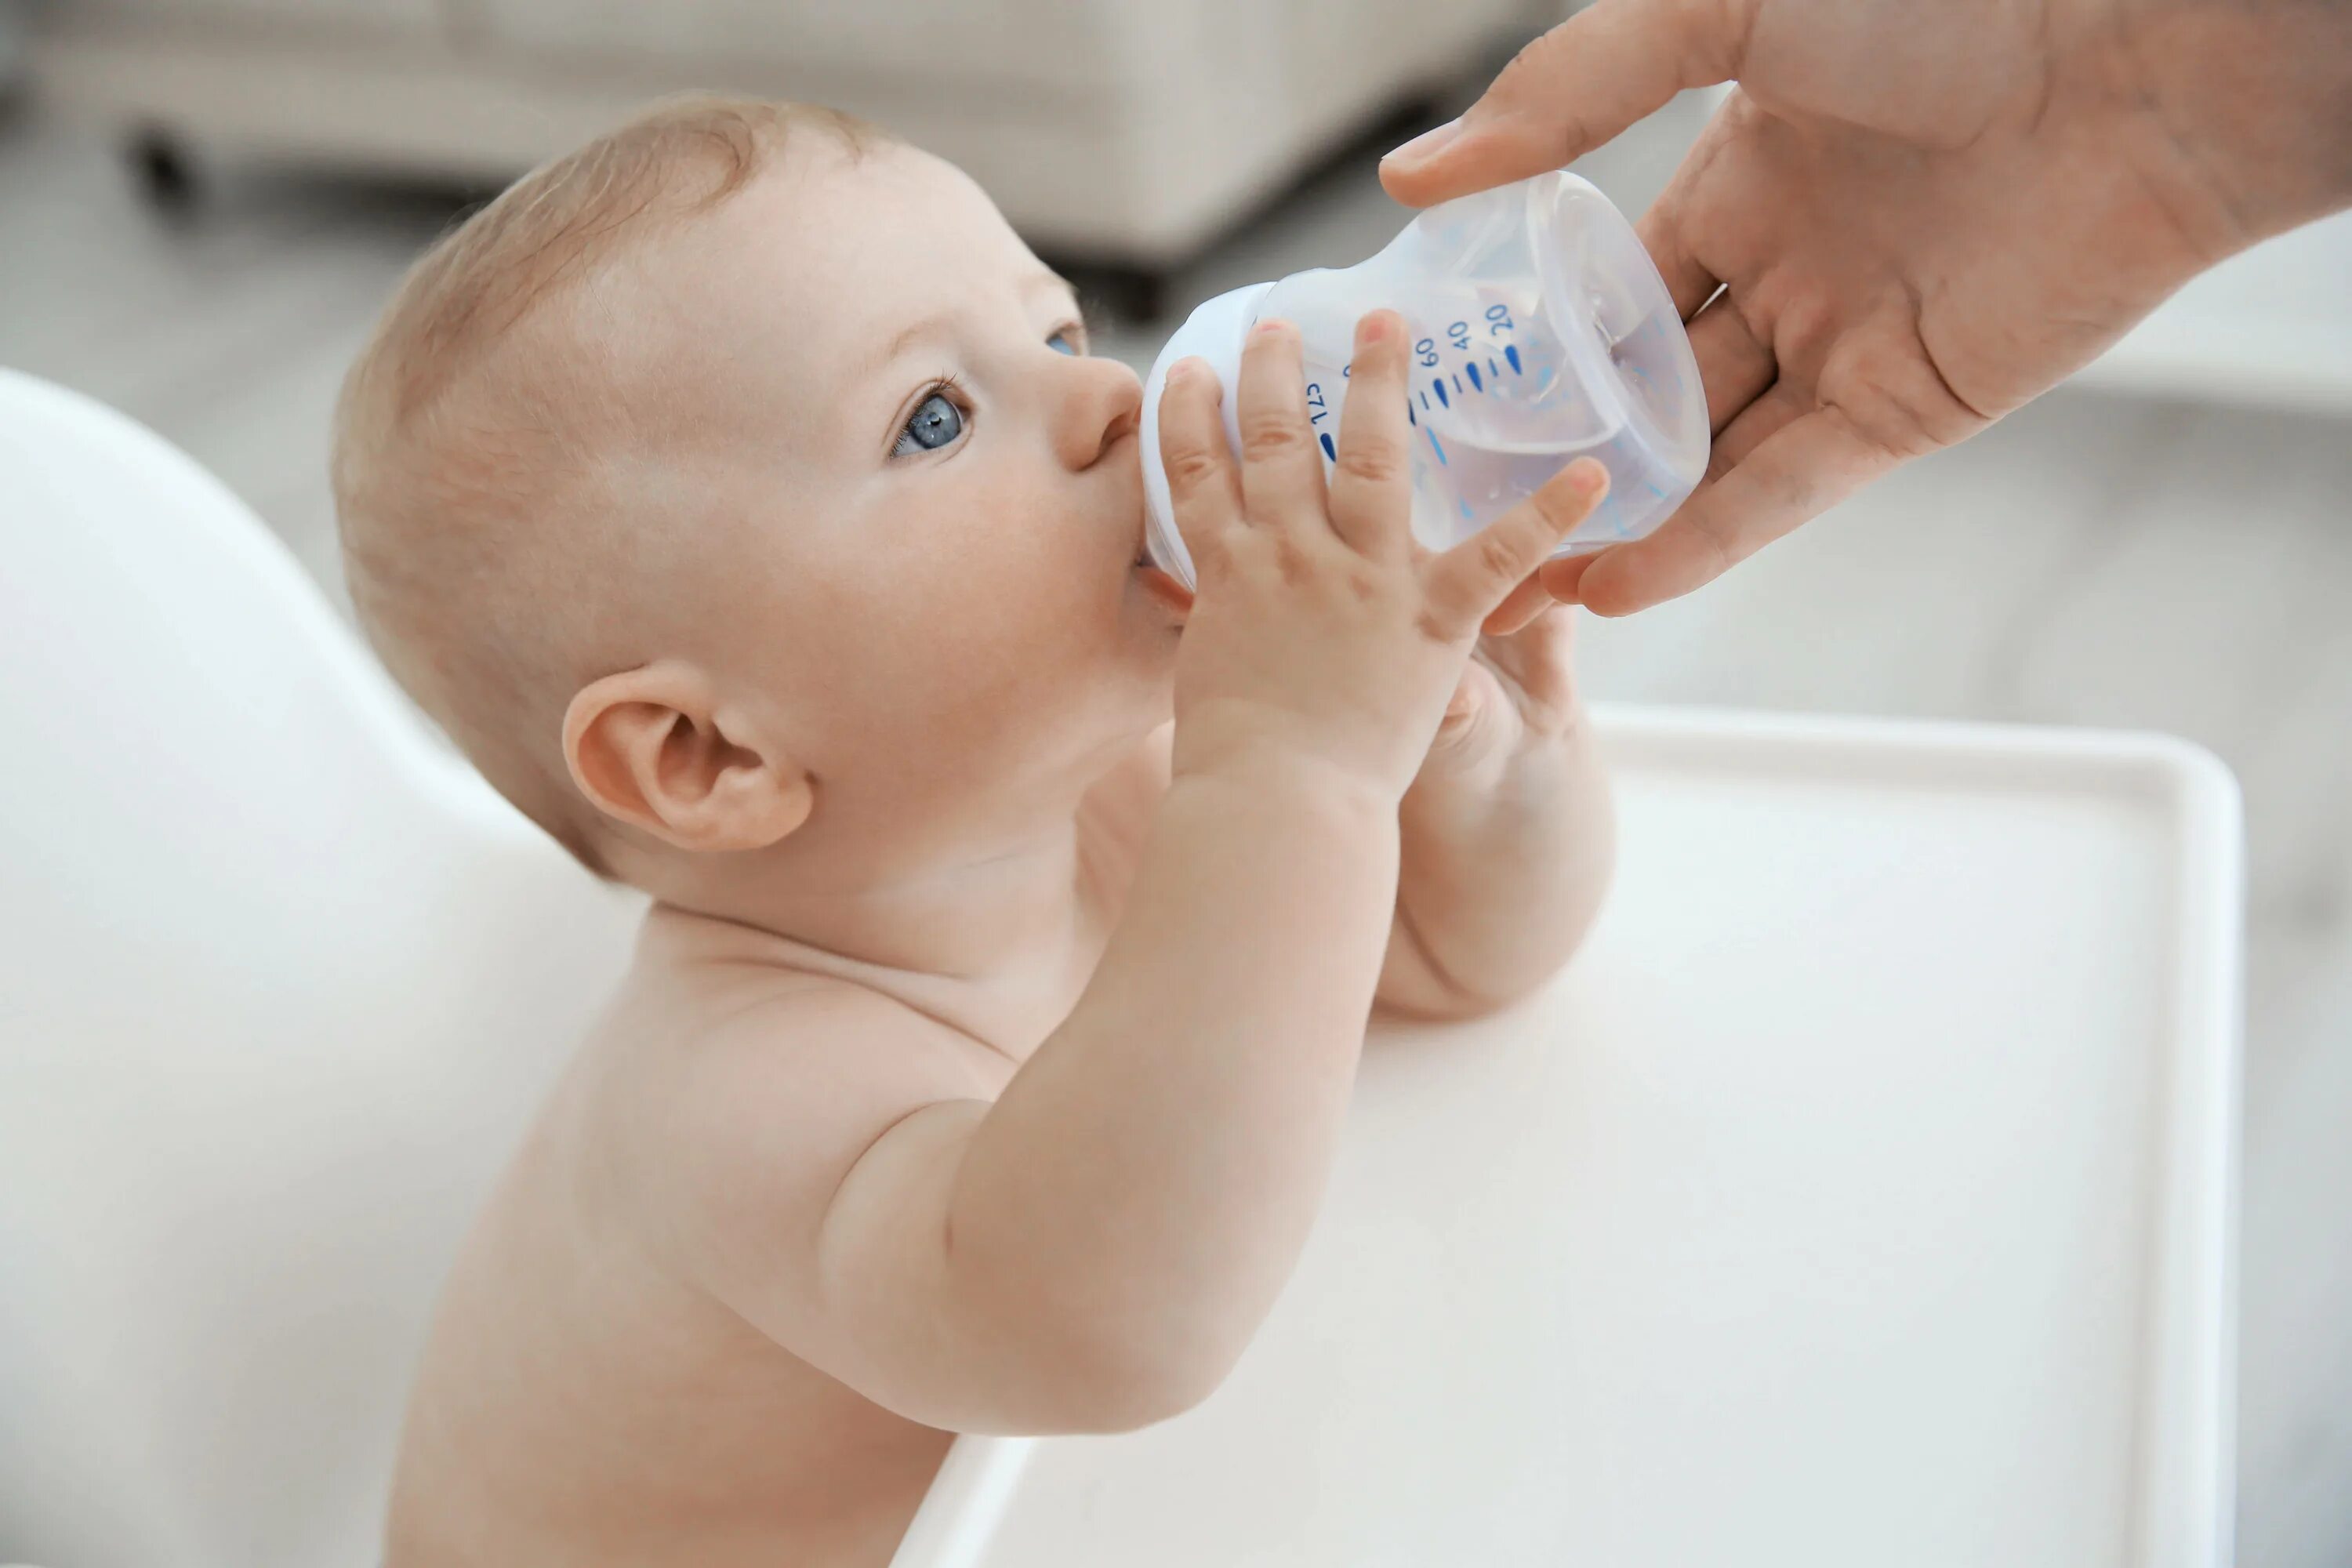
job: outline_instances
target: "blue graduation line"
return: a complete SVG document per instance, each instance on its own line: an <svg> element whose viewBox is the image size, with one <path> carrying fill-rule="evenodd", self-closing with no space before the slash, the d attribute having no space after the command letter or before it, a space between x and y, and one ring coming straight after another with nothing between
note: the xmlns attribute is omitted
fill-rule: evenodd
<svg viewBox="0 0 2352 1568"><path fill-rule="evenodd" d="M1407 408L1409 424L1417 426L1417 417L1410 402Z"/></svg>
<svg viewBox="0 0 2352 1568"><path fill-rule="evenodd" d="M1475 363L1465 366L1474 390L1483 391L1483 384L1478 367Z"/></svg>
<svg viewBox="0 0 2352 1568"><path fill-rule="evenodd" d="M1460 377L1458 374L1452 377L1454 391L1458 393L1462 390Z"/></svg>
<svg viewBox="0 0 2352 1568"><path fill-rule="evenodd" d="M1327 458L1336 461L1336 450L1331 436L1328 433L1323 433L1318 436L1321 446Z"/></svg>
<svg viewBox="0 0 2352 1568"><path fill-rule="evenodd" d="M1514 374L1522 374L1522 368L1517 345L1507 345L1503 351Z"/></svg>
<svg viewBox="0 0 2352 1568"><path fill-rule="evenodd" d="M1434 430L1426 433L1442 465L1449 464L1450 460Z"/></svg>
<svg viewBox="0 0 2352 1568"><path fill-rule="evenodd" d="M1432 385L1437 394L1441 405L1450 406L1450 402L1443 379L1433 378Z"/></svg>

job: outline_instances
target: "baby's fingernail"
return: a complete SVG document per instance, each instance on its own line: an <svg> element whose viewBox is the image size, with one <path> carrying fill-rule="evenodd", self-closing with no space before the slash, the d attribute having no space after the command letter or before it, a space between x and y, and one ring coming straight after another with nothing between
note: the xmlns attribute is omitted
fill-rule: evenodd
<svg viewBox="0 0 2352 1568"><path fill-rule="evenodd" d="M1276 317L1258 321L1254 330L1255 336L1269 340L1280 338L1290 331L1290 323Z"/></svg>
<svg viewBox="0 0 2352 1568"><path fill-rule="evenodd" d="M1174 363L1168 371L1166 380L1171 384L1189 381L1201 373L1205 363L1199 356L1187 356Z"/></svg>
<svg viewBox="0 0 2352 1568"><path fill-rule="evenodd" d="M1357 341L1360 346L1369 346L1383 341L1389 336L1391 330L1391 314L1383 310L1369 313L1359 321L1357 331Z"/></svg>
<svg viewBox="0 0 2352 1568"><path fill-rule="evenodd" d="M1597 459L1580 458L1569 470L1569 479L1571 486L1580 496L1590 497L1601 493L1608 482L1607 469Z"/></svg>
<svg viewBox="0 0 2352 1568"><path fill-rule="evenodd" d="M1441 151L1458 137L1464 128L1463 118L1457 117L1423 132L1394 149L1383 157L1382 163L1408 167L1420 163Z"/></svg>

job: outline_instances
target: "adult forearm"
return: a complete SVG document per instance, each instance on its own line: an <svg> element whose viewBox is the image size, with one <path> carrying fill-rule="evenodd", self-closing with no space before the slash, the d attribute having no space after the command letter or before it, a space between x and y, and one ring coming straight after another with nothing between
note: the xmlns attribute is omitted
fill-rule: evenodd
<svg viewBox="0 0 2352 1568"><path fill-rule="evenodd" d="M2352 0L2104 0L2120 19L2121 58L2133 89L2159 125L2174 160L2171 174L2194 198L2210 202L2235 228L2237 244L2249 244L2352 205Z"/></svg>

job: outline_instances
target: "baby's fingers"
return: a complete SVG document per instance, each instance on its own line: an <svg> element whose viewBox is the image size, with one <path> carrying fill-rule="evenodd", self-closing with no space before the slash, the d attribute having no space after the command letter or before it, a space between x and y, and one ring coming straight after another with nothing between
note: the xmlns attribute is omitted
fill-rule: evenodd
<svg viewBox="0 0 2352 1568"><path fill-rule="evenodd" d="M1368 314L1359 322L1334 465L1328 483L1328 509L1333 528L1354 549L1368 555L1391 559L1405 553L1412 505L1411 469L1405 395L1407 359L1404 322L1394 311L1381 310Z"/></svg>
<svg viewBox="0 0 2352 1568"><path fill-rule="evenodd" d="M1607 489L1608 475L1599 461L1587 458L1571 463L1525 500L1471 537L1430 561L1423 573L1431 616L1448 637L1467 636L1507 598L1564 538L1589 516Z"/></svg>
<svg viewBox="0 0 2352 1568"><path fill-rule="evenodd" d="M1216 376L1202 360L1188 357L1171 367L1162 388L1160 408L1160 457L1169 482L1171 510L1180 534L1199 572L1223 534L1240 520L1241 489L1230 445L1220 415L1221 389Z"/></svg>
<svg viewBox="0 0 2352 1568"><path fill-rule="evenodd" d="M1247 521L1256 526L1284 528L1309 535L1326 532L1327 506L1322 462L1307 407L1299 332L1294 324L1278 320L1258 321L1245 341L1238 374L1236 414L1242 459L1241 484Z"/></svg>

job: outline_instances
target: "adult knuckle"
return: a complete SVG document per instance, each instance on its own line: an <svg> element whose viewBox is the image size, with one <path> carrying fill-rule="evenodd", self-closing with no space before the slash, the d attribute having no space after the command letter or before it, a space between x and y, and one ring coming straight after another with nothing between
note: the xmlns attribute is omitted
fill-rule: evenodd
<svg viewBox="0 0 2352 1568"><path fill-rule="evenodd" d="M1554 26L1528 40L1517 49L1496 78L1490 97L1514 109L1529 100L1540 102L1556 96L1556 82L1571 45L1564 26Z"/></svg>

